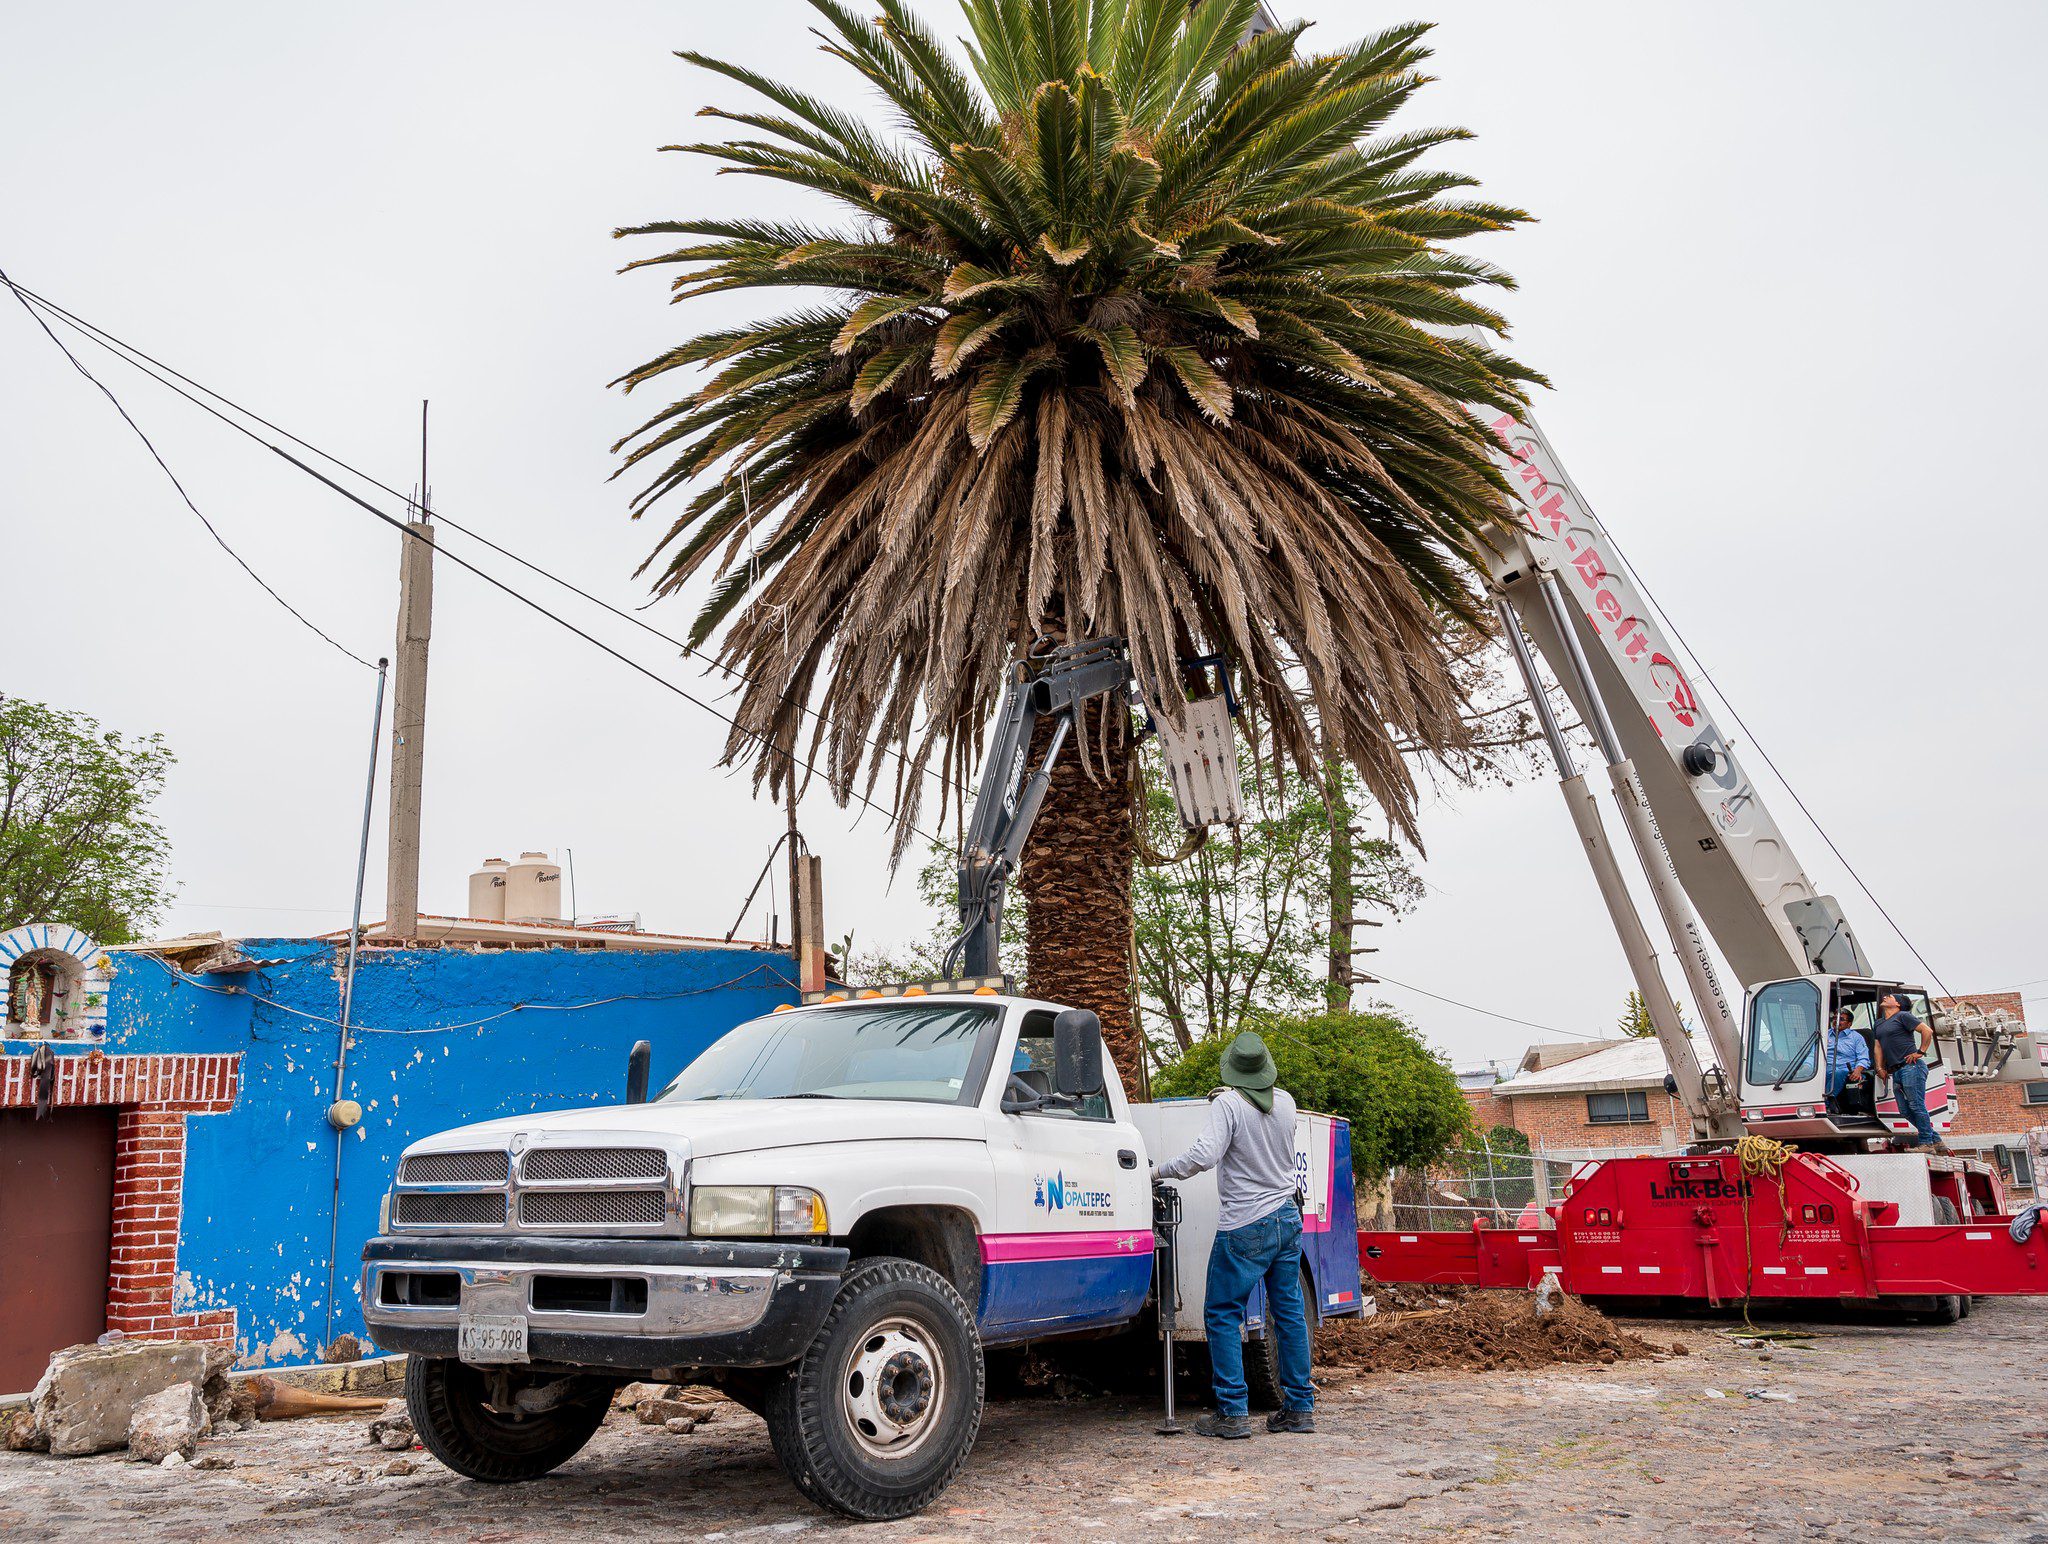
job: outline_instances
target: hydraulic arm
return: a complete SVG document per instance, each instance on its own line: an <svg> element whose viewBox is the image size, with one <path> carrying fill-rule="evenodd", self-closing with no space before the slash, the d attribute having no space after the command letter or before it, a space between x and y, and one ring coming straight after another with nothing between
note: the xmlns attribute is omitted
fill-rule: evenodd
<svg viewBox="0 0 2048 1544"><path fill-rule="evenodd" d="M1133 678L1124 641L1118 638L1104 638L1060 647L1012 666L994 735L988 750L958 870L961 931L948 953L944 971L974 976L997 975L1002 911L1008 885L1044 800L1052 770L1085 704L1094 698L1127 691ZM1040 720L1055 719L1049 742L1035 767L1030 766L1031 743Z"/></svg>

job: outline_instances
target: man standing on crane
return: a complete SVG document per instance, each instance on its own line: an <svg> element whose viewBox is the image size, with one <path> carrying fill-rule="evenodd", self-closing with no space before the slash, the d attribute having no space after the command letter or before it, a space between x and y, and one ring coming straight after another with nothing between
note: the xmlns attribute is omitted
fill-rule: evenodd
<svg viewBox="0 0 2048 1544"><path fill-rule="evenodd" d="M1826 1097L1831 1108L1838 1106L1846 1090L1853 1085L1859 1090L1872 1065L1870 1048L1863 1035L1854 1028L1853 1013L1846 1008L1837 1013L1829 1040Z"/></svg>
<svg viewBox="0 0 2048 1544"><path fill-rule="evenodd" d="M1906 1006L1898 993L1887 991L1880 1000L1879 1009L1884 1016L1874 1029L1879 1072L1890 1079L1900 1112L1912 1123L1920 1147L1947 1151L1933 1127L1926 1108L1927 1056L1932 1044L1932 1032Z"/></svg>
<svg viewBox="0 0 2048 1544"><path fill-rule="evenodd" d="M1160 1179L1181 1179L1214 1167L1218 1173L1219 1218L1207 1272L1205 1326L1217 1409L1194 1423L1196 1434L1224 1438L1250 1437L1248 1389L1244 1375L1242 1334L1252 1288L1263 1279L1267 1298L1267 1333L1276 1339L1284 1407L1267 1418L1269 1432L1313 1433L1314 1395L1300 1261L1302 1226L1295 1154L1296 1102L1276 1086L1277 1068L1261 1037L1247 1031L1237 1036L1221 1058L1220 1079L1225 1086L1213 1096L1205 1129L1185 1153L1156 1167Z"/></svg>

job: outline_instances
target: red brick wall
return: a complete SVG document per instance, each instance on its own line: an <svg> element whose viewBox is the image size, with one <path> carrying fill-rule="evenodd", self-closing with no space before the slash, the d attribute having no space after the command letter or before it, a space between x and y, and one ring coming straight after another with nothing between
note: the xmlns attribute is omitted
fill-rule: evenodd
<svg viewBox="0 0 2048 1544"><path fill-rule="evenodd" d="M233 1309L181 1314L174 1306L187 1116L231 1109L238 1092L240 1055L110 1056L97 1049L85 1054L57 1056L53 1105L118 1107L107 1327L154 1338L233 1343L237 1328ZM0 1057L0 1107L31 1107L37 1103L29 1056Z"/></svg>
<svg viewBox="0 0 2048 1544"><path fill-rule="evenodd" d="M1686 1143L1691 1139L1691 1125L1678 1100L1657 1087L1647 1091L1648 1121L1619 1124L1593 1124L1588 1118L1587 1094L1582 1091L1490 1097L1491 1109L1474 1115L1487 1124L1509 1124L1526 1134L1533 1150L1597 1148L1636 1149Z"/></svg>

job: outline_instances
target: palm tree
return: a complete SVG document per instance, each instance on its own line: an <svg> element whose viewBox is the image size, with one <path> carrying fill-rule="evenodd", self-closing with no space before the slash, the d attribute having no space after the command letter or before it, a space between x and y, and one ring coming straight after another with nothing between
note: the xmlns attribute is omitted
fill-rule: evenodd
<svg viewBox="0 0 2048 1544"><path fill-rule="evenodd" d="M766 288L810 292L779 315L691 337L621 378L628 391L684 371L688 389L614 448L651 476L633 510L676 509L647 564L662 595L704 575L710 587L691 634L741 679L728 752L776 789L797 759L819 758L838 792L885 789L909 829L933 771L944 790L965 785L1007 661L1038 639L1122 635L1141 680L1170 693L1187 657L1220 652L1236 675L1260 748L1313 776L1325 747L1355 765L1367 789L1412 837L1416 791L1401 747L1451 752L1466 736L1446 640L1478 616L1469 566L1502 507L1502 486L1466 404L1512 408L1533 375L1479 339L1506 329L1472 292L1512 281L1447 243L1522 220L1520 212L1459 196L1473 180L1419 164L1462 129L1389 132L1389 121L1423 84L1425 25L1403 25L1327 53L1297 53L1301 25L1250 36L1258 0L960 0L972 37L960 57L901 0L880 0L873 21L835 0L814 0L824 46L881 94L887 127L732 62L681 55L752 93L739 107L702 109L747 131L729 140L672 147L829 197L846 217L839 225L709 218L650 222L618 234L685 238L628 266L673 265L675 299ZM1122 710L1096 713L1061 772L1025 864L1033 990L1095 1007L1127 1075L1140 1061L1129 1014L1133 811L1129 726Z"/></svg>

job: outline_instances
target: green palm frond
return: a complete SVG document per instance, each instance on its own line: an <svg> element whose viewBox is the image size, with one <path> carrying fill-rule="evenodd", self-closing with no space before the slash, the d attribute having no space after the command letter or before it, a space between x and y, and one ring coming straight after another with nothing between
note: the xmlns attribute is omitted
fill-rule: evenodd
<svg viewBox="0 0 2048 1544"><path fill-rule="evenodd" d="M883 100L879 115L792 89L741 63L682 55L749 99L704 108L738 136L671 148L826 198L840 221L694 218L647 222L618 233L663 244L627 267L668 269L675 298L796 288L814 297L802 308L708 331L662 350L616 384L687 380L679 396L614 447L643 482L633 508L676 507L647 564L662 594L702 575L710 592L691 629L743 678L728 755L817 748L841 790L878 787L889 751L960 774L1015 648L1042 633L1125 635L1145 680L1164 684L1190 653L1225 654L1270 745L1307 769L1317 763L1310 711L1397 821L1412 820L1414 791L1397 743L1453 751L1464 736L1444 644L1449 627L1484 622L1471 574L1506 492L1469 406L1513 406L1538 377L1496 347L1506 323L1477 293L1512 288L1510 276L1455 244L1515 227L1526 215L1473 195L1474 180L1425 161L1466 131L1393 127L1426 82L1427 26L1405 23L1330 52L1302 53L1300 28L1249 37L1258 0L958 0L967 34L955 45L907 0L812 0L822 46ZM913 819L921 783L898 766L888 776ZM788 758L767 755L756 774L779 785ZM830 717L806 731L807 705Z"/></svg>

